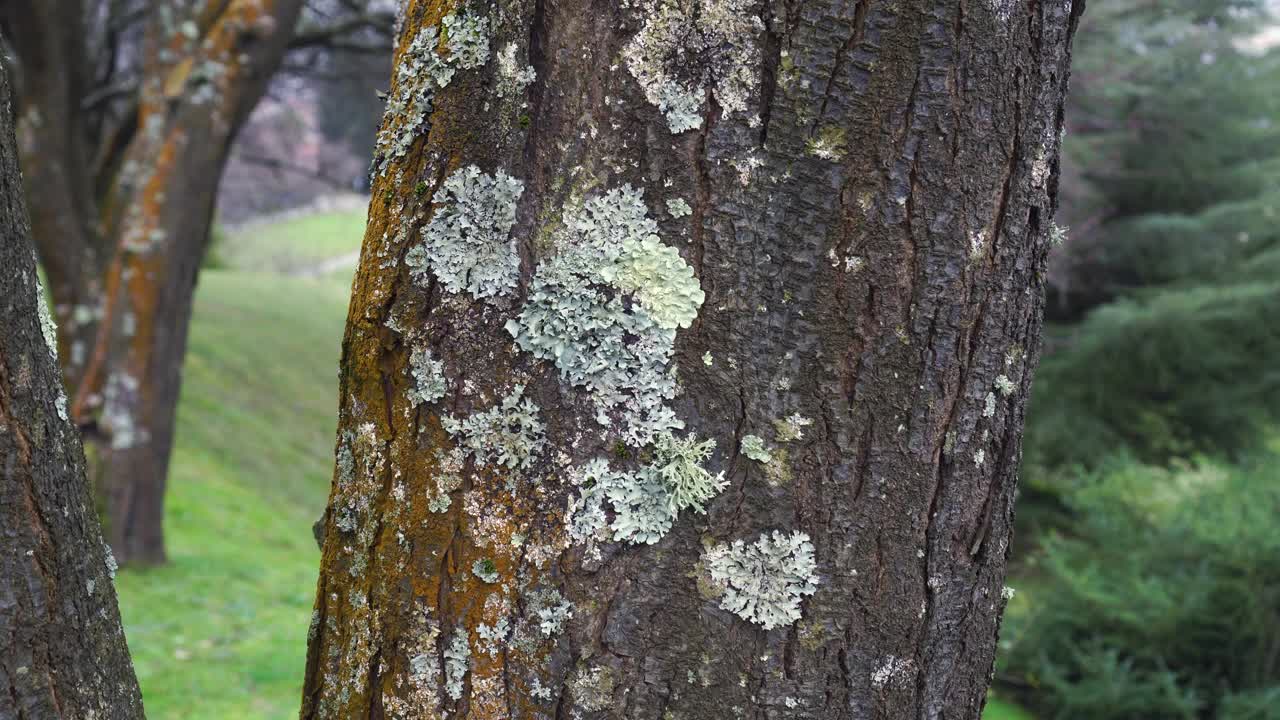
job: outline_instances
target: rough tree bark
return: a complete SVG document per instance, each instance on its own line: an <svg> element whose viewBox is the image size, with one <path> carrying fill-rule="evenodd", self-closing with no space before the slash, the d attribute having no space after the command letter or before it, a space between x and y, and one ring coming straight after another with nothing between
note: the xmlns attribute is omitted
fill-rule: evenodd
<svg viewBox="0 0 1280 720"><path fill-rule="evenodd" d="M994 663L1025 406L1037 357L1070 43L1084 0L691 0L455 2L412 0L405 8L389 105L375 159L374 194L343 347L337 462L310 638L302 717L633 718L979 718Z"/></svg>
<svg viewBox="0 0 1280 720"><path fill-rule="evenodd" d="M17 0L0 5L0 12L22 66L25 90L19 120L20 148L31 171L27 177L34 234L50 280L58 320L65 377L72 392L71 413L92 446L94 481L104 506L108 540L122 563L163 562L163 499L189 319L198 269L210 235L216 190L232 139L260 98L284 55L303 0L227 0L205 3L151 2L146 8L137 88L119 89L133 97L121 120L101 129L101 142L91 149L84 121L88 77L82 0Z"/></svg>
<svg viewBox="0 0 1280 720"><path fill-rule="evenodd" d="M112 578L115 566L101 532L85 476L84 458L78 433L69 420L56 357L54 329L39 283L18 165L7 80L0 67L0 718L143 718L142 702L122 630Z"/></svg>

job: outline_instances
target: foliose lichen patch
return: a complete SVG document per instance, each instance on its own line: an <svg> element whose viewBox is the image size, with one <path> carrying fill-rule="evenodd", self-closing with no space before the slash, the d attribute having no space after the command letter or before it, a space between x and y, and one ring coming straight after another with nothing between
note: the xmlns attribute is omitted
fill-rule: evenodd
<svg viewBox="0 0 1280 720"><path fill-rule="evenodd" d="M555 234L552 256L537 268L529 295L518 318L508 321L507 328L523 351L554 362L563 380L589 391L601 426L617 427L629 443L646 446L660 433L684 427L665 402L676 395L676 382L669 367L677 329L691 324L705 297L691 268L674 249L661 244L656 222L649 217L640 192L628 185L591 198L565 212L561 229Z"/></svg>
<svg viewBox="0 0 1280 720"><path fill-rule="evenodd" d="M777 530L762 535L750 545L741 540L713 546L702 557L713 582L722 590L721 607L768 630L793 623L801 618L800 606L803 598L816 592L819 579L815 573L816 565L814 548L807 534L800 532L785 534Z"/></svg>
<svg viewBox="0 0 1280 720"><path fill-rule="evenodd" d="M516 242L509 234L515 223L516 204L524 188L523 183L500 170L493 176L472 165L455 171L445 181L432 200L440 207L422 232L424 242L413 246L405 256L415 282L425 286L432 274L449 291L455 293L467 292L477 299L510 294L518 283L520 262Z"/></svg>

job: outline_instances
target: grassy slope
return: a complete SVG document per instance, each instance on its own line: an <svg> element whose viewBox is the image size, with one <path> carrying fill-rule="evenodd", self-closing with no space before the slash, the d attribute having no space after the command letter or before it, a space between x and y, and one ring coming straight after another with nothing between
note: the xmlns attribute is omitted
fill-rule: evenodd
<svg viewBox="0 0 1280 720"><path fill-rule="evenodd" d="M265 275L210 271L201 275L184 378L166 517L170 566L144 572L122 571L117 579L128 635L150 718L283 718L296 716L318 557L309 525L322 513L331 473L336 412L336 367L349 290L334 280L312 281Z"/></svg>
<svg viewBox="0 0 1280 720"><path fill-rule="evenodd" d="M201 274L185 371L166 514L169 566L146 571L121 570L117 579L128 639L141 682L148 716L153 720L210 720L296 717L319 554L310 527L323 510L332 470L338 357L349 292L350 272L314 280L243 271L247 267L288 268L355 251L363 229L363 212L297 218L231 238L220 251L229 270L208 270ZM1017 709L993 700L983 720L1031 720Z"/></svg>

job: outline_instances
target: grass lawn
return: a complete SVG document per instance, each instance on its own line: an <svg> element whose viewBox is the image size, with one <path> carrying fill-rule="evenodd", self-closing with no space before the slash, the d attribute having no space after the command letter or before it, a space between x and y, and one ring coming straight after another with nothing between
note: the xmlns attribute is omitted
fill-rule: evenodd
<svg viewBox="0 0 1280 720"><path fill-rule="evenodd" d="M269 223L253 223L236 232L224 235L213 250L216 260L230 269L273 272L293 272L325 260L357 251L365 228L366 210L361 207L357 209L322 212Z"/></svg>
<svg viewBox="0 0 1280 720"><path fill-rule="evenodd" d="M193 317L166 508L168 566L144 571L123 570L116 576L126 632L143 691L148 717L155 719L293 718L298 712L305 648L319 559L310 524L323 512L332 470L337 401L337 366L350 286L331 278L315 280L229 270L209 270L201 274ZM355 232L337 252L347 253L359 246L360 232ZM298 236L287 230L273 236Z"/></svg>
<svg viewBox="0 0 1280 720"><path fill-rule="evenodd" d="M200 277L186 363L166 509L166 532L170 565L145 571L122 570L116 578L128 640L141 683L148 717L154 720L284 719L297 717L306 645L319 557L310 526L323 510L332 471L337 402L337 367L349 293L350 271L314 280L248 270L286 268L355 252L363 231L363 213L327 213L253 228L246 237L228 238L220 259L228 269L204 271ZM1016 708L992 700L984 720L1032 720Z"/></svg>

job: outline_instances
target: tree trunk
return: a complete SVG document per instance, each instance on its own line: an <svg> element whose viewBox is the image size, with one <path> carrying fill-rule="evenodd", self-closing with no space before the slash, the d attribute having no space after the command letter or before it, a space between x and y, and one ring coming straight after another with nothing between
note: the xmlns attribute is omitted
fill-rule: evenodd
<svg viewBox="0 0 1280 720"><path fill-rule="evenodd" d="M35 234L47 263L64 332L61 344L69 353L66 376L72 388L72 415L90 440L94 479L105 508L107 538L122 563L152 564L164 561L163 500L189 320L198 269L208 244L218 183L232 139L262 95L291 38L303 0L232 0L184 10L152 7L147 26L137 107L102 144L97 165L100 199L94 204L77 197L81 188L96 184L74 175L94 169L72 161L82 130L74 123L46 123L64 104L81 102L74 90L83 52L70 40L60 44L60 22L83 16L79 0L58 0L55 6L27 0L9 9L11 25L26 22L40 31L15 44L41 89L28 92L22 118L30 166L47 150L57 159L54 169L28 177L28 194L49 199L36 207ZM67 225L92 228L76 235L64 231ZM70 215L74 210L97 215Z"/></svg>
<svg viewBox="0 0 1280 720"><path fill-rule="evenodd" d="M302 717L633 718L979 718L995 654L1026 398L1037 357L1070 40L1084 2L843 1L637 0L626 3L530 0L489 7L417 0L406 7L387 115L379 138L373 199L343 347L337 462L310 641Z"/></svg>
<svg viewBox="0 0 1280 720"><path fill-rule="evenodd" d="M124 638L112 578L115 566L101 533L85 477L84 459L78 434L70 422L56 358L55 332L38 280L14 138L7 80L0 68L0 299L0 479L0 718L143 718L141 697Z"/></svg>

